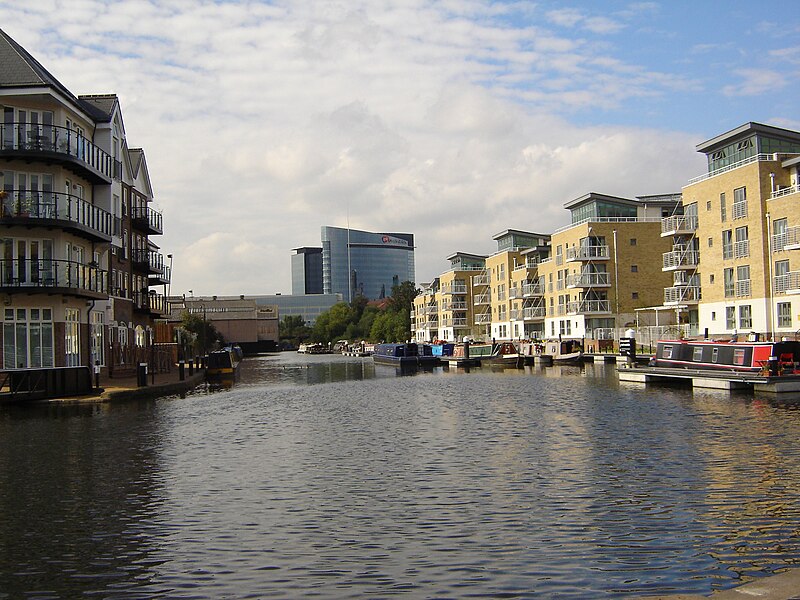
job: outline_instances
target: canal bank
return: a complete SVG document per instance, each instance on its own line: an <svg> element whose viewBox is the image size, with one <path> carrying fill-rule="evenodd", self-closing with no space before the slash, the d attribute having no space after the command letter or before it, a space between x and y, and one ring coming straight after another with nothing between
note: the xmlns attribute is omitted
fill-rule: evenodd
<svg viewBox="0 0 800 600"><path fill-rule="evenodd" d="M797 600L800 596L800 569L793 569L786 572L753 581L734 588L714 593L710 596L705 596L689 594L649 597L642 597L642 599L653 600L705 600L709 597L713 600L738 600L744 598L756 598L762 600Z"/></svg>
<svg viewBox="0 0 800 600"><path fill-rule="evenodd" d="M140 386L137 376L109 378L101 378L99 387L93 394L68 397L50 400L50 402L61 403L99 403L116 401L151 399L166 396L186 394L205 383L205 375L203 371L199 371L192 374L185 373L184 379L180 378L179 370L173 372L148 375L147 386Z"/></svg>

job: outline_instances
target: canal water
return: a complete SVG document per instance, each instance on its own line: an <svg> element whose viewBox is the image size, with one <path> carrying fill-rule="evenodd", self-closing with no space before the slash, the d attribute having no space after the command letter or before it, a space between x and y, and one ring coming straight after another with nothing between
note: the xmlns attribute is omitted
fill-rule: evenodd
<svg viewBox="0 0 800 600"><path fill-rule="evenodd" d="M157 400L89 406L0 407L0 598L248 598L389 598L616 598L679 593L707 594L796 565L800 557L800 411L792 401L619 384L611 366L561 367L402 374L366 359L291 354L246 359L241 381L232 389Z"/></svg>

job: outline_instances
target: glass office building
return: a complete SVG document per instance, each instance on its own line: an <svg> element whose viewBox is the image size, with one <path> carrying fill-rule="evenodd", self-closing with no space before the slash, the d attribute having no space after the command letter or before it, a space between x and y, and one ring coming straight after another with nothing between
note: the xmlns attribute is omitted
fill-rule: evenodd
<svg viewBox="0 0 800 600"><path fill-rule="evenodd" d="M322 226L322 250L323 290L325 294L340 294L347 302L360 294L371 300L379 299L391 295L392 287L406 281L415 282L414 241L413 234L399 233L376 233L344 228Z"/></svg>
<svg viewBox="0 0 800 600"><path fill-rule="evenodd" d="M294 249L295 253L291 258L292 295L317 294L323 294L322 261L322 248L314 247L303 247Z"/></svg>

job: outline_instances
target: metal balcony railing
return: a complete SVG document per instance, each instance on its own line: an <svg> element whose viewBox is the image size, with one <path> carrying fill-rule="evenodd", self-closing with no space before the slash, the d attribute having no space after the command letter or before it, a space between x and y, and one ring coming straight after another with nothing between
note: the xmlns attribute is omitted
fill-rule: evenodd
<svg viewBox="0 0 800 600"><path fill-rule="evenodd" d="M108 272L97 267L73 261L53 259L0 259L0 286L17 288L21 290L36 289L59 288L104 295L108 295Z"/></svg>
<svg viewBox="0 0 800 600"><path fill-rule="evenodd" d="M67 225L77 225L94 232L105 238L110 238L113 232L113 222L111 214L74 195L55 192L32 192L27 190L7 189L0 192L0 199L2 203L2 217L29 219L33 222L37 220L60 221Z"/></svg>
<svg viewBox="0 0 800 600"><path fill-rule="evenodd" d="M472 280L473 286L484 286L489 285L490 281L489 277L489 273L484 270L477 275L473 276Z"/></svg>
<svg viewBox="0 0 800 600"><path fill-rule="evenodd" d="M474 324L486 324L491 323L491 314L487 313L482 313L474 316Z"/></svg>
<svg viewBox="0 0 800 600"><path fill-rule="evenodd" d="M591 245L589 246L583 246L571 247L567 249L566 257L567 261L581 261L604 260L608 259L610 254L608 245Z"/></svg>
<svg viewBox="0 0 800 600"><path fill-rule="evenodd" d="M696 231L698 224L698 220L696 216L688 215L677 215L662 219L661 226L662 236L685 234L689 234Z"/></svg>
<svg viewBox="0 0 800 600"><path fill-rule="evenodd" d="M606 300L583 300L581 301L575 301L567 303L567 314L582 314L605 313L610 313L610 301Z"/></svg>
<svg viewBox="0 0 800 600"><path fill-rule="evenodd" d="M543 319L546 315L546 309L543 305L539 307L527 307L523 309L523 320Z"/></svg>
<svg viewBox="0 0 800 600"><path fill-rule="evenodd" d="M0 124L0 150L7 152L43 153L43 155L68 157L71 162L83 163L93 171L98 173L110 180L114 173L114 162L111 156L83 136L68 128L54 125L14 122Z"/></svg>
<svg viewBox="0 0 800 600"><path fill-rule="evenodd" d="M483 305L491 303L491 295L488 291L486 292L475 296L473 301L474 305Z"/></svg>
<svg viewBox="0 0 800 600"><path fill-rule="evenodd" d="M669 305L685 303L697 303L701 298L701 289L697 286L680 286L676 287L665 288L664 293L664 304Z"/></svg>
<svg viewBox="0 0 800 600"><path fill-rule="evenodd" d="M747 203L745 202L734 202L732 205L732 213L733 219L739 219L748 217Z"/></svg>
<svg viewBox="0 0 800 600"><path fill-rule="evenodd" d="M796 293L800 292L800 271L795 271L774 277L774 288L776 293Z"/></svg>
<svg viewBox="0 0 800 600"><path fill-rule="evenodd" d="M163 233L163 229L162 214L147 206L133 206L131 212L131 216L135 225L136 224L142 226L150 232L158 234Z"/></svg>
<svg viewBox="0 0 800 600"><path fill-rule="evenodd" d="M739 280L735 282L735 293L734 291L736 297L749 297L751 294L751 279L746 279L744 280Z"/></svg>
<svg viewBox="0 0 800 600"><path fill-rule="evenodd" d="M733 258L742 258L749 257L749 240L741 240L743 241L738 241L733 244Z"/></svg>
<svg viewBox="0 0 800 600"><path fill-rule="evenodd" d="M694 268L698 266L699 262L699 252L697 251L684 249L677 249L663 254L662 270L666 270L682 268Z"/></svg>
<svg viewBox="0 0 800 600"><path fill-rule="evenodd" d="M610 286L609 274L604 272L597 272L593 273L584 273L567 275L566 284L568 288L573 288L578 287L582 288L601 287L606 287Z"/></svg>
<svg viewBox="0 0 800 600"><path fill-rule="evenodd" d="M539 296L543 295L544 291L544 286L537 283L528 283L523 285L523 296L526 297L535 296Z"/></svg>
<svg viewBox="0 0 800 600"><path fill-rule="evenodd" d="M786 231L772 235L772 248L773 252L781 251L787 249L788 246L792 249L800 248L800 226L793 227L789 227Z"/></svg>
<svg viewBox="0 0 800 600"><path fill-rule="evenodd" d="M467 294L467 287L465 283L461 284L456 284L446 285L442 286L441 290L443 294Z"/></svg>
<svg viewBox="0 0 800 600"><path fill-rule="evenodd" d="M796 184L790 186L780 187L771 193L771 199L773 199L800 192L800 185Z"/></svg>

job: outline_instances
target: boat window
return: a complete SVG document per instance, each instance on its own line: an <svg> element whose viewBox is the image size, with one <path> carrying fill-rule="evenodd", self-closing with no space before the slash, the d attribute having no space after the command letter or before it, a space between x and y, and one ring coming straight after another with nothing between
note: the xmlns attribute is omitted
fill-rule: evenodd
<svg viewBox="0 0 800 600"><path fill-rule="evenodd" d="M693 349L693 356L692 360L696 362L698 362L702 361L703 346L698 346Z"/></svg>
<svg viewBox="0 0 800 600"><path fill-rule="evenodd" d="M717 363L718 361L719 348L714 347L712 351L712 363Z"/></svg>
<svg viewBox="0 0 800 600"><path fill-rule="evenodd" d="M734 365L745 365L745 348L739 348L734 350L733 361Z"/></svg>
<svg viewBox="0 0 800 600"><path fill-rule="evenodd" d="M671 345L665 345L663 348L663 358L672 358L672 354L673 348Z"/></svg>

